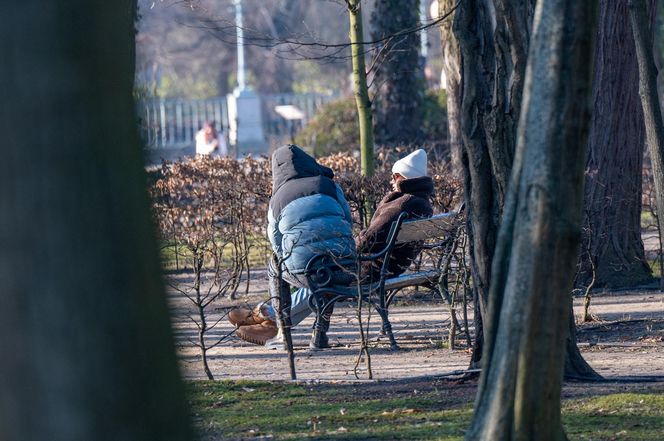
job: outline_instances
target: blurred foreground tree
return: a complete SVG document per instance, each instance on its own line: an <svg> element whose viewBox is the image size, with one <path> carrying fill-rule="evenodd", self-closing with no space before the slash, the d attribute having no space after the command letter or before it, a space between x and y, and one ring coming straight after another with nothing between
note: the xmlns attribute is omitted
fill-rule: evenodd
<svg viewBox="0 0 664 441"><path fill-rule="evenodd" d="M472 425L465 439L486 441L567 440L560 418L560 396L570 310L569 301L581 232L584 175L583 170L591 107L592 63L587 63L593 52L597 1L539 0L536 9L515 158L494 260L483 367Z"/></svg>
<svg viewBox="0 0 664 441"><path fill-rule="evenodd" d="M600 0L593 88L593 112L589 138L588 156L586 160L587 180L585 191L586 221L589 227L582 246L580 283L588 284L592 275L590 259L595 263L595 286L613 288L630 287L650 281L652 277L650 269L645 259L644 247L641 237L641 212L642 170L645 127L639 94L639 75L633 35L630 26L628 7L628 0ZM655 0L648 0L648 15L653 12ZM652 37L652 29L647 29L647 33Z"/></svg>
<svg viewBox="0 0 664 441"><path fill-rule="evenodd" d="M134 71L134 1L94 2L79 0L48 2L28 0L5 5L0 20L0 51L4 60L0 75L0 128L4 138L0 177L0 278L3 292L0 308L0 437L3 441L128 440L188 440L191 436L170 333L168 315L147 199L132 98Z"/></svg>

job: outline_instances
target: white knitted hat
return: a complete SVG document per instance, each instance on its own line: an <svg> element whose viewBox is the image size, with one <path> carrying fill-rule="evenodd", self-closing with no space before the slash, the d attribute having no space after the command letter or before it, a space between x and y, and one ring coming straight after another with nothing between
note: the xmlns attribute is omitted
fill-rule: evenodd
<svg viewBox="0 0 664 441"><path fill-rule="evenodd" d="M395 162L392 169L392 173L398 173L408 179L420 177L427 175L427 153L422 149L418 149L405 157Z"/></svg>

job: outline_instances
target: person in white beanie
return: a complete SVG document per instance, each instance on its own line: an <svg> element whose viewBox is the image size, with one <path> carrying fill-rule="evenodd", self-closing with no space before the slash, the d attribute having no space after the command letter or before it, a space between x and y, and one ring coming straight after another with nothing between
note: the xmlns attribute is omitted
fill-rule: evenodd
<svg viewBox="0 0 664 441"><path fill-rule="evenodd" d="M427 175L427 154L423 149L419 149L395 162L392 168L392 183L393 191L387 194L379 203L368 227L359 233L355 240L358 251L365 253L375 253L381 250L385 245L390 228L392 224L402 212L406 212L412 218L430 217L433 211L430 201L434 188L432 178ZM398 246L393 250L388 268L392 276L400 275L409 267L412 261L419 253L422 248L412 245ZM364 270L371 275L378 276L382 262L373 262L370 271Z"/></svg>
<svg viewBox="0 0 664 441"><path fill-rule="evenodd" d="M427 153L422 149L418 149L405 157L395 162L392 168L393 174L397 174L406 179L409 179L427 176Z"/></svg>

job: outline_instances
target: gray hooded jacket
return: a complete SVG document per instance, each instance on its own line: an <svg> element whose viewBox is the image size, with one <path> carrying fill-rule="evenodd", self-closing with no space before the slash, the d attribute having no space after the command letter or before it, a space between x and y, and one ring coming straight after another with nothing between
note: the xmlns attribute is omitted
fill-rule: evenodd
<svg viewBox="0 0 664 441"><path fill-rule="evenodd" d="M274 251L279 258L285 258L285 264L288 271L293 274L301 273L311 258L318 254L328 254L338 258L353 258L355 254L355 245L352 233L352 221L349 207L341 189L332 179L334 175L332 170L317 163L314 159L295 145L285 145L276 150L272 157L273 192L268 211L268 236Z"/></svg>

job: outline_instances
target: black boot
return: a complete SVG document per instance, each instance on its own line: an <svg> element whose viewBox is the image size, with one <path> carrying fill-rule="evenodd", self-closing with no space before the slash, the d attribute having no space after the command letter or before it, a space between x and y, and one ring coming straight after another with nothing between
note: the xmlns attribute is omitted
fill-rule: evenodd
<svg viewBox="0 0 664 441"><path fill-rule="evenodd" d="M329 340L325 331L319 331L314 329L312 333L312 338L309 345L309 349L314 350L320 350L324 349L329 348Z"/></svg>
<svg viewBox="0 0 664 441"><path fill-rule="evenodd" d="M326 311L322 314L320 318L315 321L311 340L309 346L310 349L317 350L325 349L330 347L327 333L329 329L331 316L334 309L334 304L330 304Z"/></svg>

